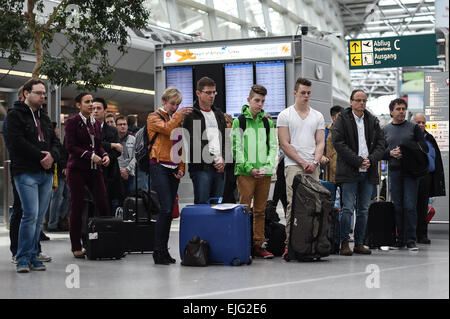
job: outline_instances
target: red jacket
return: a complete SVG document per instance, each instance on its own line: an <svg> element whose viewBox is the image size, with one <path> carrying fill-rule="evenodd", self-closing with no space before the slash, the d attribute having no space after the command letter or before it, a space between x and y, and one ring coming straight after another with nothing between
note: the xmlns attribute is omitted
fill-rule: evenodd
<svg viewBox="0 0 450 319"><path fill-rule="evenodd" d="M93 152L101 158L109 154L103 149L102 145L101 124L99 121L95 121L94 126L94 148L92 145L90 136L86 125L78 113L70 118L65 123L65 135L66 147L69 154L69 160L68 158L67 168L71 169L88 170L92 169L91 164L91 160ZM101 169L101 165L97 165L97 169Z"/></svg>

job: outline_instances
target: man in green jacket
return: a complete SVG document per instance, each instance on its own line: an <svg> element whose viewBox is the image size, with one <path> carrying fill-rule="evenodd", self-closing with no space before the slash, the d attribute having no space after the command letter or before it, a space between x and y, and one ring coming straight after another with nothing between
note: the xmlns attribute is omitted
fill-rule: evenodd
<svg viewBox="0 0 450 319"><path fill-rule="evenodd" d="M236 162L235 167L235 172L240 199L240 203L246 205L250 208L251 202L253 198L253 255L267 259L275 257L269 252L265 249L266 244L264 235L265 211L266 203L268 198L272 174L276 164L275 159L278 146L275 133L274 125L271 119L266 118L263 109L267 89L260 85L253 85L247 99L249 104L243 106L241 116L233 121L232 130L232 140L233 156Z"/></svg>

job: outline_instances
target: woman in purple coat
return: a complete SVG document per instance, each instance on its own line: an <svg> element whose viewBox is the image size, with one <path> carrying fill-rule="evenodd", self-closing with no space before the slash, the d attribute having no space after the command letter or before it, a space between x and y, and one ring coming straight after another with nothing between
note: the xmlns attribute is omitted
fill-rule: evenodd
<svg viewBox="0 0 450 319"><path fill-rule="evenodd" d="M65 123L65 135L66 147L69 154L67 166L67 182L69 187L71 200L70 207L70 231L71 247L74 257L79 258L84 258L81 241L82 219L82 213L84 209L85 186L94 197L99 215L108 215L108 204L101 166L109 166L109 158L107 152L102 148L101 133L101 123L95 120L91 115L93 108L93 99L91 95L87 93L81 93L75 99L76 105L80 112L68 119Z"/></svg>

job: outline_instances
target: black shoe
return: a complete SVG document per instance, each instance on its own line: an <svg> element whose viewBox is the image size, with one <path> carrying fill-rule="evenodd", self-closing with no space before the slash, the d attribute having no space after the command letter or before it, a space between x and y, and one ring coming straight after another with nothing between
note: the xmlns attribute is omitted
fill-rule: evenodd
<svg viewBox="0 0 450 319"><path fill-rule="evenodd" d="M419 238L417 241L417 243L422 244L427 244L427 245L431 244L431 240L426 237L422 237L424 238Z"/></svg>
<svg viewBox="0 0 450 319"><path fill-rule="evenodd" d="M409 242L408 244L407 242L407 247L409 251L417 251L419 250L415 243L416 242Z"/></svg>
<svg viewBox="0 0 450 319"><path fill-rule="evenodd" d="M157 252L156 249L153 253L153 257L154 261L155 264L168 265L170 264L170 262L165 255L165 253L164 252L159 250Z"/></svg>
<svg viewBox="0 0 450 319"><path fill-rule="evenodd" d="M176 263L176 259L172 258L171 255L170 255L168 250L165 250L164 252L164 256L169 262L170 263L174 264Z"/></svg>
<svg viewBox="0 0 450 319"><path fill-rule="evenodd" d="M404 248L407 245L401 242L396 242L394 245L389 247L391 251L392 250L396 250Z"/></svg>
<svg viewBox="0 0 450 319"><path fill-rule="evenodd" d="M47 236L46 235L43 231L41 231L40 236L40 241L47 241L51 239Z"/></svg>

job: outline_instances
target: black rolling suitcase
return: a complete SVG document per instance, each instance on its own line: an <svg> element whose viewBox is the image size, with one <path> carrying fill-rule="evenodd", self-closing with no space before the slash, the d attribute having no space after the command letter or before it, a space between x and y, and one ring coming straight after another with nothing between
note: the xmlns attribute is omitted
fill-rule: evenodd
<svg viewBox="0 0 450 319"><path fill-rule="evenodd" d="M88 220L88 236L86 248L86 254L89 260L104 259L108 258L111 259L121 259L124 255L124 251L122 248L122 243L123 221L114 217L93 217Z"/></svg>
<svg viewBox="0 0 450 319"><path fill-rule="evenodd" d="M138 184L138 179L137 164L135 170L136 182L135 186L136 188L136 193L134 198L128 197L124 202L124 210L123 214L124 218L123 223L123 249L129 253L138 252L143 253L148 252L152 252L154 248L156 218L155 214L158 213L158 208L154 200L148 199L148 207L146 207L143 196L139 197Z"/></svg>
<svg viewBox="0 0 450 319"><path fill-rule="evenodd" d="M83 245L89 260L104 259L121 259L124 255L124 251L122 247L123 225L123 221L118 218L108 216L102 217L96 216L96 209L95 202L89 192L90 191L86 191L85 210L83 213L83 228L82 233Z"/></svg>
<svg viewBox="0 0 450 319"><path fill-rule="evenodd" d="M369 208L367 225L365 243L370 248L380 248L384 246L393 246L395 243L396 228L395 223L395 210L393 202L390 201L390 193L388 180L386 180L386 199L380 196L380 185L377 186L377 196L371 204ZM379 165L380 176L381 178L381 161Z"/></svg>

